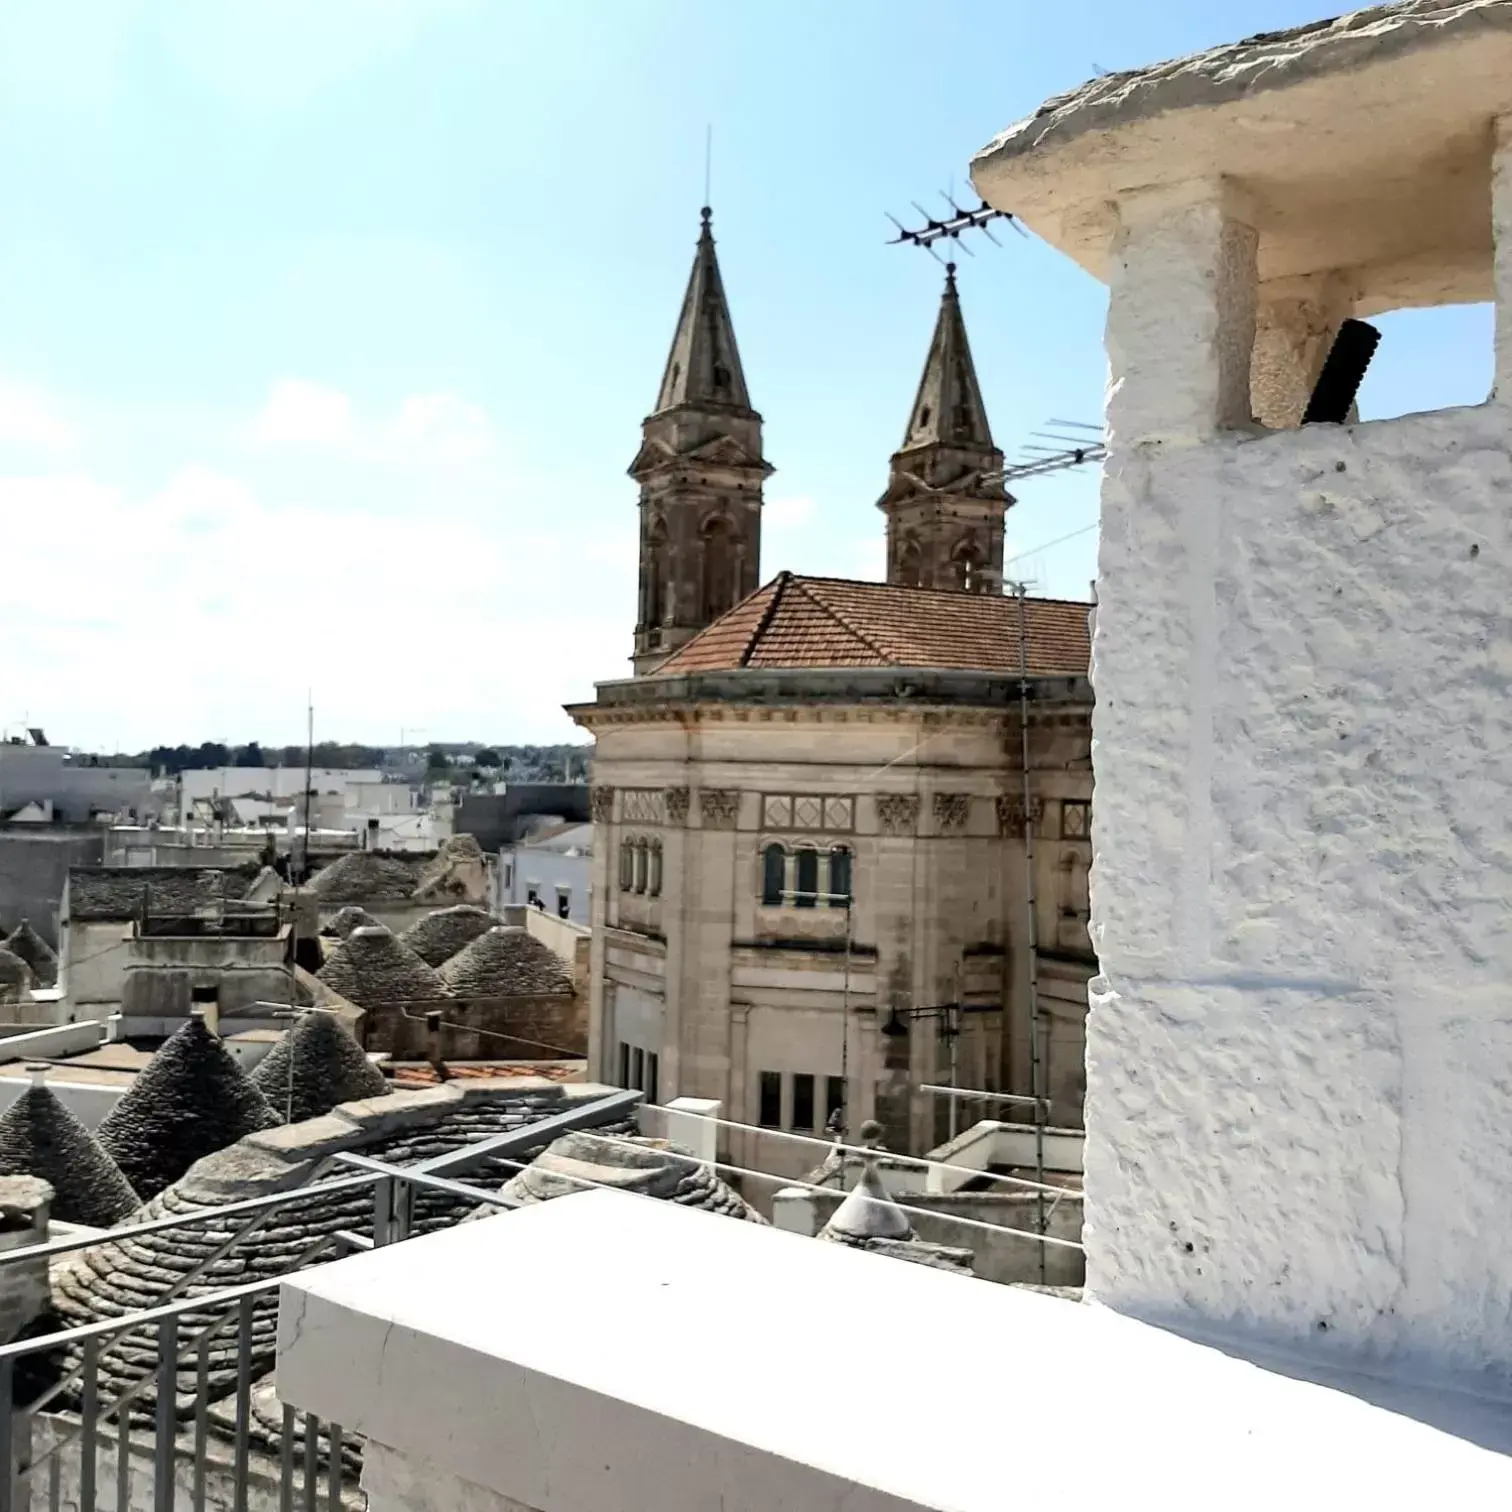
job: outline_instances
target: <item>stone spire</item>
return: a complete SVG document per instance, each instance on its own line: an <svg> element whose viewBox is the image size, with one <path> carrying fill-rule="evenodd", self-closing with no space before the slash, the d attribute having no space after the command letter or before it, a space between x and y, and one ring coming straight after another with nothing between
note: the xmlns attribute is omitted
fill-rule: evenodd
<svg viewBox="0 0 1512 1512"><path fill-rule="evenodd" d="M656 414L685 405L726 405L750 412L750 403L716 254L711 225L712 210L704 206L694 262L656 404Z"/></svg>
<svg viewBox="0 0 1512 1512"><path fill-rule="evenodd" d="M1001 482L989 481L1002 470L1003 457L993 440L970 349L952 264L948 268L939 314L901 448L891 457L889 484L878 505L887 516L888 582L902 585L990 593L1002 591L1003 523L1006 510L1014 501Z"/></svg>
<svg viewBox="0 0 1512 1512"><path fill-rule="evenodd" d="M751 405L715 250L710 211L706 206L691 273L654 411L642 424L642 444L628 472L640 486L640 584L633 660L637 676L653 672L674 650L758 587L762 486L772 469L763 459L761 418Z"/></svg>

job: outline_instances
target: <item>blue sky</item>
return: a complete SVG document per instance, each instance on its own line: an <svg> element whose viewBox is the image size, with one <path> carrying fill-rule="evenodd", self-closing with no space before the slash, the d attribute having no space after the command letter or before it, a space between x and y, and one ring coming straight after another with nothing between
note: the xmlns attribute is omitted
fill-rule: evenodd
<svg viewBox="0 0 1512 1512"><path fill-rule="evenodd" d="M1087 76L1314 18L1319 0L1066 0L1052 8L995 0L702 0L0 0L0 554L0 725L28 718L68 744L133 748L164 740L301 739L308 686L323 738L572 739L561 705L626 672L635 598L635 488L623 474L654 396L697 232L706 124L712 124L715 229L752 397L765 416L770 479L762 568L879 576L883 526L874 505L903 426L935 312L942 271L921 251L886 247L887 219L965 183L968 157L1010 121ZM962 260L961 292L995 434L1010 454L1048 417L1101 418L1103 295L1099 285L1036 241L1009 234ZM1362 404L1366 416L1484 397L1491 357L1484 310L1395 317ZM1096 477L1086 473L1027 484L1009 518L1009 549L1039 592L1085 597L1096 558Z"/></svg>

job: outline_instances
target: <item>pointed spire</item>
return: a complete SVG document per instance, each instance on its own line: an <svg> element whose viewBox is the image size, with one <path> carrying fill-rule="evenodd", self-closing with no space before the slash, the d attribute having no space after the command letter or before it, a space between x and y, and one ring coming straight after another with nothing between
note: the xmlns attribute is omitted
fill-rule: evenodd
<svg viewBox="0 0 1512 1512"><path fill-rule="evenodd" d="M711 227L712 210L706 206L701 210L702 224L691 273L656 405L656 413L680 406L713 405L747 410L751 407L717 259Z"/></svg>
<svg viewBox="0 0 1512 1512"><path fill-rule="evenodd" d="M969 345L955 280L955 265L949 263L941 305L921 380L901 449L905 451L928 445L995 449Z"/></svg>

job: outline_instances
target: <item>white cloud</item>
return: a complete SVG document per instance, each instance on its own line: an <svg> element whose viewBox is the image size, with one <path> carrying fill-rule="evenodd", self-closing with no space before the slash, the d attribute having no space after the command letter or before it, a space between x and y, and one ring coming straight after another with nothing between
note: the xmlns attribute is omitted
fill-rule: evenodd
<svg viewBox="0 0 1512 1512"><path fill-rule="evenodd" d="M445 464L464 464L482 460L493 451L493 434L486 415L481 408L453 394L412 395L403 401L390 433L396 452L413 460L433 461Z"/></svg>
<svg viewBox="0 0 1512 1512"><path fill-rule="evenodd" d="M391 740L401 723L461 737L574 738L560 704L591 696L594 681L622 674L633 616L634 570L625 568L623 543L597 539L582 551L545 525L519 530L528 513L502 498L494 511L449 516L443 530L413 511L353 514L263 493L245 478L192 463L152 489L132 493L79 470L0 479L0 518L7 520L7 560L23 562L0 597L0 644L7 646L5 700L70 741L140 748L158 741L299 738L306 688L313 688L319 733L339 739Z"/></svg>
<svg viewBox="0 0 1512 1512"><path fill-rule="evenodd" d="M802 495L775 498L764 503L762 511L763 531L784 531L799 528L807 524L813 514L814 502L811 497Z"/></svg>
<svg viewBox="0 0 1512 1512"><path fill-rule="evenodd" d="M29 386L0 382L0 443L11 443L52 451L67 450L76 439L73 427L66 421L53 401L43 391Z"/></svg>
<svg viewBox="0 0 1512 1512"><path fill-rule="evenodd" d="M865 538L857 544L855 574L859 579L873 581L884 581L887 573L885 536L879 534Z"/></svg>
<svg viewBox="0 0 1512 1512"><path fill-rule="evenodd" d="M288 446L345 449L355 441L356 431L350 401L344 393L299 379L283 379L273 384L268 399L249 429L249 439L255 444L268 447Z"/></svg>
<svg viewBox="0 0 1512 1512"><path fill-rule="evenodd" d="M263 406L246 431L246 439L256 448L324 451L364 462L413 466L465 466L483 461L494 451L494 435L483 408L454 393L415 394L404 398L391 419L373 422L360 421L348 394L302 379L288 378L275 381Z"/></svg>

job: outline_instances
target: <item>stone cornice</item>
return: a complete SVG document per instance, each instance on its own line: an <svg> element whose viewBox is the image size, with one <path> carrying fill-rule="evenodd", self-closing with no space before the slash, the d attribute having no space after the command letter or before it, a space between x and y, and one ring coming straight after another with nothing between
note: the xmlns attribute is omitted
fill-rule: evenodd
<svg viewBox="0 0 1512 1512"><path fill-rule="evenodd" d="M596 702L565 706L575 722L589 730L623 724L725 722L914 722L925 712L953 724L993 723L1016 714L1019 696L1018 678L1011 675L935 669L858 668L746 669L600 683ZM1094 701L1087 677L1031 678L1029 691L1033 723L1085 724Z"/></svg>

